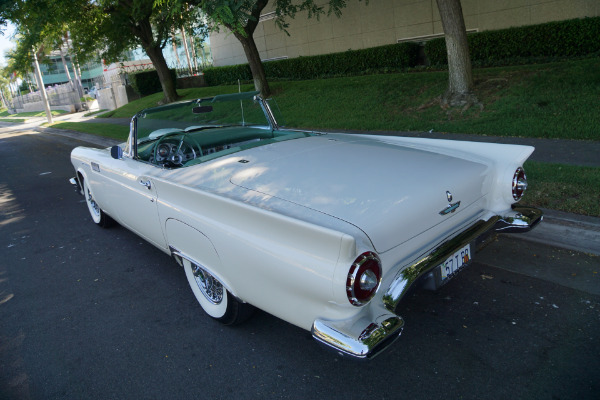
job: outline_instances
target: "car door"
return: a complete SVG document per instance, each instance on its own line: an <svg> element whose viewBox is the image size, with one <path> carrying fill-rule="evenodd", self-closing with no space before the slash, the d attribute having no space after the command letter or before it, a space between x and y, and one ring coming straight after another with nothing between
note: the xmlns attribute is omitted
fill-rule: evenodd
<svg viewBox="0 0 600 400"><path fill-rule="evenodd" d="M112 214L121 224L161 249L166 249L166 242L158 215L156 187L154 183L156 175L162 170L158 167L126 157L120 159L107 159L103 165L99 165L100 173L104 182L105 201L109 205L108 209L112 210Z"/></svg>

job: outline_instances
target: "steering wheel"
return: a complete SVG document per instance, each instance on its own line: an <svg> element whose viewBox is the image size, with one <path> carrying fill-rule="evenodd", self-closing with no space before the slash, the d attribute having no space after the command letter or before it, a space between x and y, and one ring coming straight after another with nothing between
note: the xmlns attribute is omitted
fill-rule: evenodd
<svg viewBox="0 0 600 400"><path fill-rule="evenodd" d="M182 148L185 144L191 151L193 156L192 159L203 155L201 147L196 140L189 136L187 136L185 132L170 132L160 137L160 138L156 143L154 147L153 154L155 163L159 164L158 150L162 142L173 136L180 135L182 136L178 143L175 151L171 151L166 157L168 157L164 164L170 164L174 166L182 166L184 162ZM194 145L198 150L198 156L194 149ZM161 156L162 159L166 158Z"/></svg>

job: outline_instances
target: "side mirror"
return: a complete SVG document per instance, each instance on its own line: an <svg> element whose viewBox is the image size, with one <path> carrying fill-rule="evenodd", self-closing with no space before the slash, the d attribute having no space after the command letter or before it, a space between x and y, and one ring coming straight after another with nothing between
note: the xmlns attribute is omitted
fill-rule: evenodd
<svg viewBox="0 0 600 400"><path fill-rule="evenodd" d="M117 159L121 159L123 156L123 151L120 146L114 145L116 146L111 147L111 154L112 158Z"/></svg>

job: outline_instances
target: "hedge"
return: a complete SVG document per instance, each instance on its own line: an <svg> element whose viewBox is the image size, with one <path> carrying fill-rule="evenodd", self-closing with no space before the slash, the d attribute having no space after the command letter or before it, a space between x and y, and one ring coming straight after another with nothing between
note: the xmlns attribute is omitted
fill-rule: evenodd
<svg viewBox="0 0 600 400"><path fill-rule="evenodd" d="M157 71L153 69L144 71L129 73L128 78L134 90L141 96L145 96L162 91L162 87L159 79ZM174 83L176 79L176 73L174 69L169 69L171 73Z"/></svg>
<svg viewBox="0 0 600 400"><path fill-rule="evenodd" d="M476 33L468 35L471 59L473 66L485 66L504 65L547 59L583 56L600 52L600 17L592 17ZM403 70L418 64L420 44L407 42L359 50L265 62L264 66L267 79L307 80L328 77L358 75L371 73ZM203 70L207 86L212 86L252 80L252 76L248 63L230 66L214 67ZM447 65L447 55L444 37L425 42L425 54L431 65Z"/></svg>
<svg viewBox="0 0 600 400"><path fill-rule="evenodd" d="M590 18L576 19L519 27L469 34L468 38L471 61L474 66L484 66L505 65L517 62L539 59L566 58L583 56L600 52L600 16ZM431 65L447 65L447 55L444 37L428 41L425 45L425 53Z"/></svg>
<svg viewBox="0 0 600 400"><path fill-rule="evenodd" d="M226 84L231 84L237 82L238 79L242 81L248 81L253 79L250 68L248 64L241 64L237 65L218 67L210 67L203 70L206 83L209 86L214 86Z"/></svg>
<svg viewBox="0 0 600 400"><path fill-rule="evenodd" d="M327 77L357 75L391 70L396 71L417 65L419 50L419 45L412 43L401 43L359 50L349 50L345 52L314 56L308 56L267 62L263 63L267 79L274 79L306 80ZM248 63L239 65L207 68L204 72L206 83L210 86L233 83L239 79L243 81L253 80Z"/></svg>

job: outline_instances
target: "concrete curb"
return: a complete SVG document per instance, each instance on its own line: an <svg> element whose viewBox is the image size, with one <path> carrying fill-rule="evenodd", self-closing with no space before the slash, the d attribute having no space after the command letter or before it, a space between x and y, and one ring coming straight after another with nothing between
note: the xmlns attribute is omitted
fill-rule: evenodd
<svg viewBox="0 0 600 400"><path fill-rule="evenodd" d="M600 218L585 216L553 210L543 209L544 213L544 219L536 228L529 232L520 235L519 237L533 242L545 244L553 246L600 256Z"/></svg>

